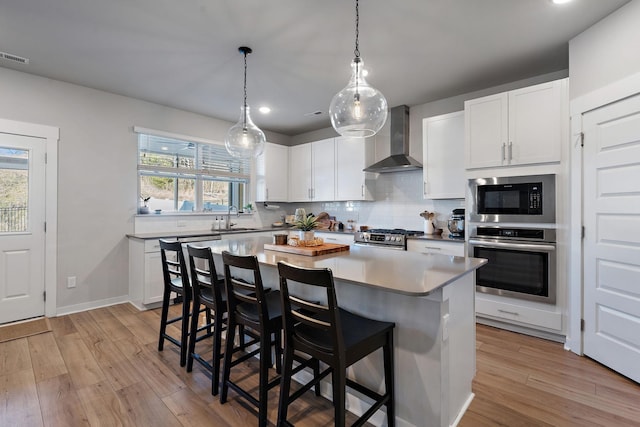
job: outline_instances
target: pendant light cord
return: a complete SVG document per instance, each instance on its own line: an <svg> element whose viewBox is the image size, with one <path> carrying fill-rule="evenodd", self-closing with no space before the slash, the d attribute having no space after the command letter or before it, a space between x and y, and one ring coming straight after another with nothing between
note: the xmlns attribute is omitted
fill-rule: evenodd
<svg viewBox="0 0 640 427"><path fill-rule="evenodd" d="M359 4L358 0L356 0L356 16L355 37L355 45L354 54L356 58L360 58L359 43Z"/></svg>

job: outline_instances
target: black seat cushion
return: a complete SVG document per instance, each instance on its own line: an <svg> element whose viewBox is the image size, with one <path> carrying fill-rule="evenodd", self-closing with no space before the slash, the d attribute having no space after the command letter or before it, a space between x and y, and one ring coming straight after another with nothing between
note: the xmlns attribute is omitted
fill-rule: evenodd
<svg viewBox="0 0 640 427"><path fill-rule="evenodd" d="M363 317L343 309L339 309L339 313L345 347L352 348L372 336L384 333L389 330L394 328L394 323L390 322L379 321ZM295 326L295 332L298 338L305 342L309 345L322 348L329 352L333 351L333 345L329 331L325 332L300 323Z"/></svg>
<svg viewBox="0 0 640 427"><path fill-rule="evenodd" d="M282 317L282 312L280 291L271 291L269 292L265 292L265 299L269 316L269 321ZM247 303L238 304L236 308L238 313L254 322L258 322L259 318L256 305Z"/></svg>

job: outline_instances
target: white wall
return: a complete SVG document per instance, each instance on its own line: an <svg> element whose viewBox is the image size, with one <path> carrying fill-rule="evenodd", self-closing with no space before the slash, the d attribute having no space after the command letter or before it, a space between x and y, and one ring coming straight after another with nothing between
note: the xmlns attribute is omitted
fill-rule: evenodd
<svg viewBox="0 0 640 427"><path fill-rule="evenodd" d="M146 102L7 69L0 67L0 117L15 120L60 127L58 194L58 250L57 305L60 311L83 308L90 304L126 296L128 292L128 247L126 233L133 233L133 218L138 203L136 163L137 141L132 129L134 125L204 138L222 141L231 123ZM267 132L267 139L288 145L290 137ZM77 276L77 288L66 289L67 276Z"/></svg>
<svg viewBox="0 0 640 427"><path fill-rule="evenodd" d="M570 99L574 99L591 92L630 75L640 72L640 54L638 54L640 43L640 0L633 0L576 37L569 42Z"/></svg>

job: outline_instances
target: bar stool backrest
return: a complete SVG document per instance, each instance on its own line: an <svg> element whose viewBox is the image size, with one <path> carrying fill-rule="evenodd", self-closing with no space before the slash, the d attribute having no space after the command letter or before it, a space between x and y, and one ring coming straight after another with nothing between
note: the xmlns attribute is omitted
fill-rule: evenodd
<svg viewBox="0 0 640 427"><path fill-rule="evenodd" d="M256 329L260 329L260 324L264 324L269 318L267 305L265 302L265 293L259 267L258 259L254 256L242 256L234 255L227 251L222 251L222 257L224 266L225 284L229 316L242 316L243 322ZM247 316L247 313L255 314L256 316ZM241 275L249 279L238 277Z"/></svg>
<svg viewBox="0 0 640 427"><path fill-rule="evenodd" d="M218 276L210 247L200 247L187 245L187 249L189 254L189 264L194 295L202 295L203 291L208 290L210 291L214 306L214 310L226 310L226 307L219 307L219 304L224 304L224 299L222 294L223 290L222 286L218 285L217 280Z"/></svg>
<svg viewBox="0 0 640 427"><path fill-rule="evenodd" d="M159 239L163 273L165 287L177 286L182 288L186 294L186 298L191 298L191 289L190 282L181 243L177 241L170 241Z"/></svg>
<svg viewBox="0 0 640 427"><path fill-rule="evenodd" d="M278 266L283 309L285 340L295 340L295 347L303 350L317 359L325 361L336 358L343 353L344 345L339 312L332 271L328 268L318 269L303 268L279 261ZM318 288L323 290L326 303L311 301L292 294L289 285L294 284L301 293L313 295ZM308 288L309 293L305 292L304 287Z"/></svg>

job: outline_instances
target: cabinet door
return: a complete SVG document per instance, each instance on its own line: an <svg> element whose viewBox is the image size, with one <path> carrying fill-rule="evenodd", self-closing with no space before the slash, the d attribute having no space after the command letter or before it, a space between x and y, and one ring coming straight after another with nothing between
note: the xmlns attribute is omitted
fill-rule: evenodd
<svg viewBox="0 0 640 427"><path fill-rule="evenodd" d="M563 89L566 85L566 80L561 80L541 84L509 92L509 140L507 150L507 157L511 165L552 162L561 160L561 147L564 139L563 114Z"/></svg>
<svg viewBox="0 0 640 427"><path fill-rule="evenodd" d="M507 93L498 94L472 100L465 101L465 164L467 169L500 166L506 163L506 151L508 139L508 98Z"/></svg>
<svg viewBox="0 0 640 427"><path fill-rule="evenodd" d="M369 174L363 171L366 166L367 154L367 147L373 154L373 147L368 147L367 146L374 143L371 139L339 137L335 139L336 147L336 195L335 200L342 201L367 200L371 200L372 196L366 185L366 178Z"/></svg>
<svg viewBox="0 0 640 427"><path fill-rule="evenodd" d="M302 144L296 146L290 147L289 178L289 201L294 202L311 201L312 178L312 167L311 144Z"/></svg>
<svg viewBox="0 0 640 427"><path fill-rule="evenodd" d="M289 151L289 147L277 144L267 143L263 153L256 160L256 201L271 201L286 202L288 199L288 193Z"/></svg>
<svg viewBox="0 0 640 427"><path fill-rule="evenodd" d="M461 155L464 151L464 111L423 119L423 196L427 199L449 199L465 197L465 184L464 161Z"/></svg>
<svg viewBox="0 0 640 427"><path fill-rule="evenodd" d="M312 150L312 169L313 173L311 198L315 201L332 201L335 197L335 145L334 138L330 138L324 140L316 141L311 144Z"/></svg>
<svg viewBox="0 0 640 427"><path fill-rule="evenodd" d="M144 254L144 276L143 303L148 304L156 302L161 302L164 289L162 265L161 256L161 252L149 252Z"/></svg>

